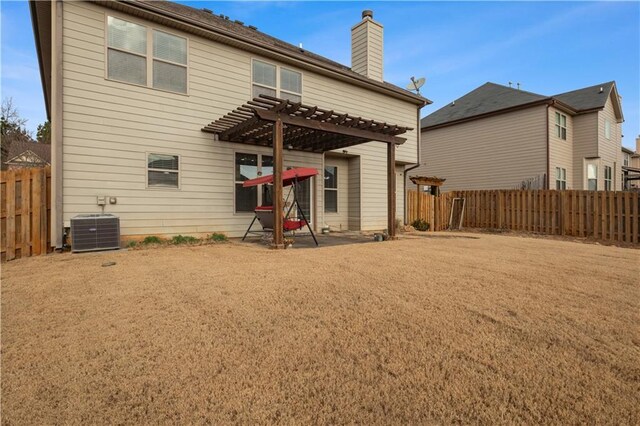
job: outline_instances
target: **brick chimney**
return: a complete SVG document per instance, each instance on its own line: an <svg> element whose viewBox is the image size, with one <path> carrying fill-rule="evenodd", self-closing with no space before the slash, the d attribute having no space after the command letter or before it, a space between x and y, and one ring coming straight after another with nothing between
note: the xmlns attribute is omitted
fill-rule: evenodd
<svg viewBox="0 0 640 426"><path fill-rule="evenodd" d="M640 154L640 136L639 134L635 141L636 143L636 153L639 154Z"/></svg>
<svg viewBox="0 0 640 426"><path fill-rule="evenodd" d="M352 70L358 73L375 80L383 81L383 29L382 25L373 20L373 12L365 9L362 13L362 21L352 27L351 31L352 49Z"/></svg>

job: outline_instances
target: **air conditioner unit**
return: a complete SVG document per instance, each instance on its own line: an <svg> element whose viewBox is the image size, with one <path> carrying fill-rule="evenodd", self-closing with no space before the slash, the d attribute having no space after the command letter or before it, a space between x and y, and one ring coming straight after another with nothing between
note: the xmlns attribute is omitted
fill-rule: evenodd
<svg viewBox="0 0 640 426"><path fill-rule="evenodd" d="M111 214L83 214L71 218L71 228L72 252L82 252L103 250L116 249L120 249L120 233L119 218Z"/></svg>

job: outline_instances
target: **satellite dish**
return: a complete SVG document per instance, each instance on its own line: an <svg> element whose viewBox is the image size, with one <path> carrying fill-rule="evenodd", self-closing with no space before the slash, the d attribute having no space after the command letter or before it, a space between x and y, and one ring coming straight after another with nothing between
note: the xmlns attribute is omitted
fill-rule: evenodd
<svg viewBox="0 0 640 426"><path fill-rule="evenodd" d="M424 84L426 80L424 77L419 78L415 80L415 77L411 77L411 81L406 87L406 89L411 91L415 91L419 94L420 93L420 89Z"/></svg>

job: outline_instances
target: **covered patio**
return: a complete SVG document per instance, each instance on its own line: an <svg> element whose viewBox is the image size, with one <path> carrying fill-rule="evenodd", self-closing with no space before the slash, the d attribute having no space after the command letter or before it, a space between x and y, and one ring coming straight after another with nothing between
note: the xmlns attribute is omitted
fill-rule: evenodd
<svg viewBox="0 0 640 426"><path fill-rule="evenodd" d="M283 199L283 149L321 153L373 141L387 143L387 221L389 237L395 239L396 199L395 148L407 140L399 136L413 128L391 124L346 113L339 113L331 110L264 95L259 96L204 127L202 131L215 134L218 140L252 145L273 147L273 195L274 227L273 244L274 248L284 248L283 222L284 218Z"/></svg>

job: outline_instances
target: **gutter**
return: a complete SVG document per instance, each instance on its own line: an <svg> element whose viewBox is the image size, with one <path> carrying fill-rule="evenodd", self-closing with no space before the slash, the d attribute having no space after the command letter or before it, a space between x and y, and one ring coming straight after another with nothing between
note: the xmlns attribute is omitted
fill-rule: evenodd
<svg viewBox="0 0 640 426"><path fill-rule="evenodd" d="M42 61L43 61L43 57L41 53L40 42L40 34L37 21L36 0L29 0L29 6L31 18L32 27L34 32L34 38L35 46L39 64L39 69L43 93L44 98L45 102L45 107L48 121L51 121L50 105L47 93L45 75L43 66Z"/></svg>

